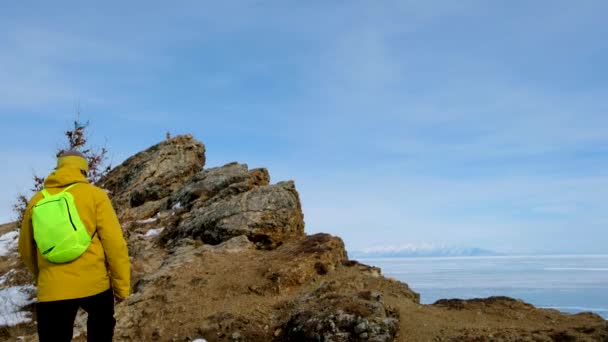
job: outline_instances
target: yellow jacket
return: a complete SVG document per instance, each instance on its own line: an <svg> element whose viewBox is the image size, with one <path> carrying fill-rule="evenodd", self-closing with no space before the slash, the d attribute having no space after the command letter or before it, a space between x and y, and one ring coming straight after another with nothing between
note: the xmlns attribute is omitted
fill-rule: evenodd
<svg viewBox="0 0 608 342"><path fill-rule="evenodd" d="M29 203L23 219L19 237L19 252L24 262L36 279L38 291L38 301L43 302L88 297L105 291L112 287L116 295L126 299L130 292L130 263L126 243L123 236L121 227L110 201L105 191L89 183L76 166L67 164L60 167L48 176L45 182L45 187L50 194L55 194L71 184L79 183L68 191L74 196L79 215L91 236L96 232L87 251L74 261L63 264L53 264L42 258L34 240L31 217L33 206L43 197L41 193L35 194Z"/></svg>

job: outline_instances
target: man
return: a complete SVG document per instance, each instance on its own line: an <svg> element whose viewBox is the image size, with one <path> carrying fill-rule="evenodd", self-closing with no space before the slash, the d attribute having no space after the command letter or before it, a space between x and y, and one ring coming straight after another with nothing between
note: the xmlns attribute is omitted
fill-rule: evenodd
<svg viewBox="0 0 608 342"><path fill-rule="evenodd" d="M88 170L88 164L85 156L76 151L67 151L59 155L56 168L46 179L44 185L47 194L54 195L66 190L73 196L78 215L92 239L84 253L72 261L65 263L52 263L44 257L35 243L32 220L32 209L45 196L40 192L34 195L29 203L23 219L19 239L19 252L24 262L33 275L37 285L38 295L38 302L36 306L39 338L41 342L51 341L56 342L71 341L75 317L80 307L88 313L87 331L88 341L112 341L115 323L114 314L114 300L122 301L130 294L130 265L127 248L117 216L105 191L89 183L86 177Z"/></svg>

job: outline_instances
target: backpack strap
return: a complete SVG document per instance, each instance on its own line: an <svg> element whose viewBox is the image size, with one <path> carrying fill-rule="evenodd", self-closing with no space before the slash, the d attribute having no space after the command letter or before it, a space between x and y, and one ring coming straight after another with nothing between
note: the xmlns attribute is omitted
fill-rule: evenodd
<svg viewBox="0 0 608 342"><path fill-rule="evenodd" d="M46 189L42 189L41 192L44 198L47 198L51 196Z"/></svg>
<svg viewBox="0 0 608 342"><path fill-rule="evenodd" d="M47 198L51 196L47 190L46 188L45 188L41 190L41 192L44 198ZM64 192L72 188L78 184L80 183L74 183L70 185L62 190L62 191L59 193Z"/></svg>
<svg viewBox="0 0 608 342"><path fill-rule="evenodd" d="M74 183L70 185L62 190L61 192L64 192L72 188L78 184L79 183Z"/></svg>

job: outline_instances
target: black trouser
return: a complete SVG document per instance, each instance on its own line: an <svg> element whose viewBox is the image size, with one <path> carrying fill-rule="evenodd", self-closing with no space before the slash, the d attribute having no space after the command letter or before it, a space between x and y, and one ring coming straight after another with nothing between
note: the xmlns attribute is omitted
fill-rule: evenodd
<svg viewBox="0 0 608 342"><path fill-rule="evenodd" d="M55 301L37 303L36 307L38 327L38 333L40 342L58 342L71 341L73 332L74 321L78 310L80 307L88 313L87 330L87 341L91 341L108 342L112 341L114 328L116 322L114 318L114 297L111 289L96 295L83 298Z"/></svg>

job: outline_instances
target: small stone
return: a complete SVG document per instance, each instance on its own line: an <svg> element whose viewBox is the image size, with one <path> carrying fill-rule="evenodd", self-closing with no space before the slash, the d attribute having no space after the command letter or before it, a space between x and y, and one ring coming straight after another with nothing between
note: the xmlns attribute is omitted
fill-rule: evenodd
<svg viewBox="0 0 608 342"><path fill-rule="evenodd" d="M365 333L363 332L367 331L368 325L364 322L360 322L354 329L355 333L358 334Z"/></svg>
<svg viewBox="0 0 608 342"><path fill-rule="evenodd" d="M369 334L366 332L364 332L360 334L359 337L359 338L363 340L367 340L369 338Z"/></svg>

